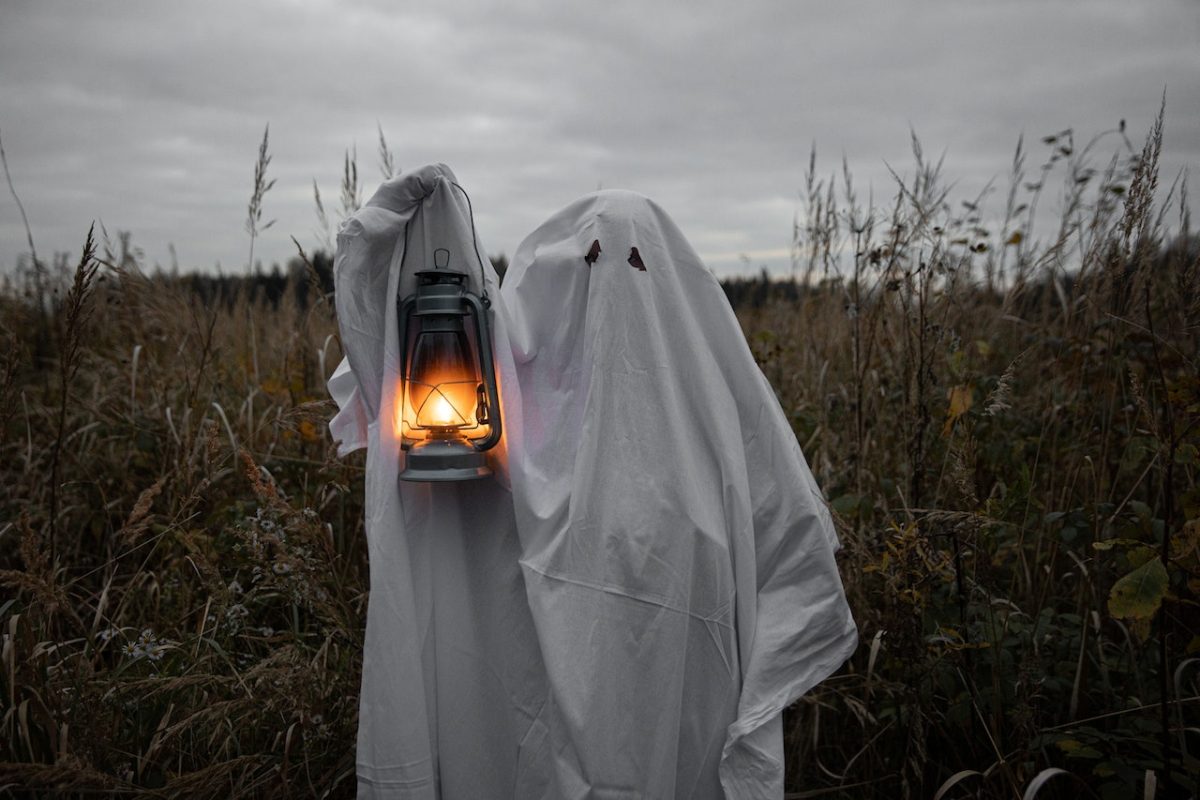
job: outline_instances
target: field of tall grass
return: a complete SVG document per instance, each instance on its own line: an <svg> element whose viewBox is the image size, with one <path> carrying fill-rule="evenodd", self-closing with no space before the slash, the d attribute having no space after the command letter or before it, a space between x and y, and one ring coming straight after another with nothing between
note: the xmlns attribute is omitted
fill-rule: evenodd
<svg viewBox="0 0 1200 800"><path fill-rule="evenodd" d="M914 138L912 163L887 206L864 205L848 168L822 179L814 154L795 231L795 278L726 282L755 355L773 385L837 517L844 547L839 559L863 645L845 668L785 712L789 797L935 798L1164 797L1196 792L1200 763L1200 363L1200 241L1190 233L1184 187L1159 179L1162 115L1142 144L1128 141L1123 127L1080 142L1071 130L1019 145L1004 185L980 197L955 197ZM367 582L361 454L338 461L324 424L334 411L323 382L341 357L324 256L303 257L273 285L144 273L128 243L90 235L77 259L47 264L33 256L0 294L0 790L59 796L350 797L354 790L354 746ZM264 136L247 221L252 253L270 187ZM356 203L357 166L347 161L343 202ZM1039 230L1048 204L1062 208L1057 225Z"/></svg>

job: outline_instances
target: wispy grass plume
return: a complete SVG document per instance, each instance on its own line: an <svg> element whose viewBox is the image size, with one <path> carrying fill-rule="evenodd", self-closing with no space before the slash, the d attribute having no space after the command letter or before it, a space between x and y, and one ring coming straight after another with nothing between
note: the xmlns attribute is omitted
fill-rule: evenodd
<svg viewBox="0 0 1200 800"><path fill-rule="evenodd" d="M254 172L253 189L248 205L245 227L250 237L248 263L248 270L253 270L254 266L253 256L255 241L259 234L273 226L276 219L263 223L263 203L266 193L275 185L275 179L267 180L266 174L271 158L269 151L269 124L265 127L263 137L259 147Z"/></svg>
<svg viewBox="0 0 1200 800"><path fill-rule="evenodd" d="M351 150L345 150L341 191L342 219L348 218L361 207L361 189L359 184L356 147Z"/></svg>
<svg viewBox="0 0 1200 800"><path fill-rule="evenodd" d="M377 123L379 142L378 140L380 168L384 180L389 180L397 174L397 169L395 165L393 154L387 144L381 124Z"/></svg>

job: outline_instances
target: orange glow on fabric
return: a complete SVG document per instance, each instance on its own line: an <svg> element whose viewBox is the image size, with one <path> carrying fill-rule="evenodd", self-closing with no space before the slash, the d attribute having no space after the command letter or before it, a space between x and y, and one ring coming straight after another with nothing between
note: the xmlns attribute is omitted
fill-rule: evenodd
<svg viewBox="0 0 1200 800"><path fill-rule="evenodd" d="M399 440L406 436L410 436L415 418L411 406L408 402L404 390L404 381L399 379L396 383L394 408L392 416L392 426L394 437Z"/></svg>

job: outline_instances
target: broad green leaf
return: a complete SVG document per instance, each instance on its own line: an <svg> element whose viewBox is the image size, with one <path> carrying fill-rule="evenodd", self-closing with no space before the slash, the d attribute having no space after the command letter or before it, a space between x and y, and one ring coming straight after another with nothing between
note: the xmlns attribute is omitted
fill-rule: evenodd
<svg viewBox="0 0 1200 800"><path fill-rule="evenodd" d="M1200 520L1193 519L1186 522L1181 530L1172 536L1170 544L1171 558L1179 562L1184 562L1190 560L1194 562L1200 557Z"/></svg>
<svg viewBox="0 0 1200 800"><path fill-rule="evenodd" d="M1112 588L1108 602L1109 610L1113 617L1140 620L1148 620L1156 613L1167 592L1168 586L1168 575L1160 559L1150 559L1117 581Z"/></svg>
<svg viewBox="0 0 1200 800"><path fill-rule="evenodd" d="M1157 548L1151 547L1144 544L1139 544L1139 546L1133 547L1127 551L1126 556L1130 566L1131 570L1140 567L1152 559L1156 560L1160 558L1160 554Z"/></svg>
<svg viewBox="0 0 1200 800"><path fill-rule="evenodd" d="M1100 758L1102 754L1094 748L1088 746L1077 740L1069 739L1057 741L1056 745L1069 757L1074 758L1087 758L1096 759Z"/></svg>

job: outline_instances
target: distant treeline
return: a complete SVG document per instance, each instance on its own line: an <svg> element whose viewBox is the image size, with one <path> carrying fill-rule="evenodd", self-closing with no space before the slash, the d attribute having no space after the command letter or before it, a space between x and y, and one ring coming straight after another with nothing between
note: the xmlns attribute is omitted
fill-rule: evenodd
<svg viewBox="0 0 1200 800"><path fill-rule="evenodd" d="M257 270L249 275L201 273L196 272L181 274L176 278L206 304L217 303L232 304L243 294L252 302L265 302L276 308L287 292L292 291L299 306L306 309L317 286L323 294L333 293L333 255L319 249L307 261L295 256L282 270L277 264L269 271ZM765 269L757 276L725 278L720 283L733 308L758 308L772 300L796 301L803 291L802 283L774 278ZM508 259L504 254L489 257L502 281L508 265Z"/></svg>
<svg viewBox="0 0 1200 800"><path fill-rule="evenodd" d="M719 281L733 309L748 308L759 308L771 301L779 300L788 301L797 301L804 290L804 285L793 280L783 280L772 278L764 267L758 276L726 278Z"/></svg>
<svg viewBox="0 0 1200 800"><path fill-rule="evenodd" d="M316 287L324 294L333 292L333 256L323 251L316 251L307 262L298 257L291 259L284 270L275 265L269 272L257 271L248 275L192 273L182 275L177 278L206 304L214 302L232 304L243 294L252 302L265 302L276 308L287 292L292 291L299 306L306 309ZM800 298L804 286L796 281L775 279L764 269L759 275L751 277L734 277L721 280L721 285L733 308L758 308L771 301L794 301ZM492 263L502 281L508 264L507 256L491 256Z"/></svg>
<svg viewBox="0 0 1200 800"><path fill-rule="evenodd" d="M317 250L307 257L293 257L282 267L276 263L268 271L259 266L250 274L201 271L164 270L159 267L148 273L153 279L178 284L196 296L207 306L216 304L231 308L241 297L253 304L264 303L276 309L290 291L300 309L306 309L319 293L330 296L334 290L333 275L333 254L323 250ZM804 291L803 285L791 280L774 278L764 269L756 276L724 278L720 283L733 308L758 308L771 301L796 301ZM4 281L9 296L24 294L31 298L37 294L38 277L26 258L22 258L15 274ZM63 253L43 272L42 285L48 295L57 284L68 282L72 266L69 254ZM105 260L124 269L141 271L136 259L129 253L127 240L123 238L121 251ZM508 266L508 257L501 254L489 257L502 282Z"/></svg>
<svg viewBox="0 0 1200 800"><path fill-rule="evenodd" d="M324 294L333 292L333 256L323 251L316 251L307 262L298 257L291 259L284 270L275 265L269 272L257 271L248 275L190 273L179 276L179 280L207 304L215 302L231 304L244 293L251 302L261 301L276 307L288 291L292 291L299 306L306 309L316 286ZM758 308L771 301L794 301L800 298L804 286L794 281L774 278L764 269L759 275L751 277L734 277L721 280L721 285L733 308ZM492 263L502 281L508 265L507 256L491 256Z"/></svg>
<svg viewBox="0 0 1200 800"><path fill-rule="evenodd" d="M241 299L254 304L262 303L276 309L290 292L299 308L306 309L320 295L331 297L334 290L333 273L334 254L317 249L311 256L291 258L283 268L276 264L267 272L259 266L249 274L154 269L149 275L152 279L181 286L197 297L208 307L215 304L230 308ZM796 302L809 292L827 292L844 283L840 278L832 276L811 287L799 280L775 278L764 268L756 275L726 277L719 282L734 310L756 309L773 302ZM42 306L54 306L60 287L68 286L72 267L69 254L60 252L40 273L32 268L28 257L21 257L15 273L0 279L0 294L13 298L23 296L37 304L36 298L42 298ZM1081 290L1072 273L1043 274L1023 285L1015 306L1018 311L1065 304ZM1160 268L1173 250L1200 255L1200 236L1180 236L1148 259ZM141 271L123 233L120 253L114 257L111 253L105 262L123 269ZM1117 276L1116 285L1107 289L1118 294L1132 290L1131 281L1119 278L1131 268L1109 270L1107 281ZM508 258L502 254L489 257L502 282L508 266ZM871 287L869 279L864 300L883 290L882 286ZM1196 291L1191 287L1179 287L1182 293L1189 296ZM975 284L973 292L990 292L984 285Z"/></svg>
<svg viewBox="0 0 1200 800"><path fill-rule="evenodd" d="M252 303L263 302L277 308L287 292L293 292L300 308L307 308L316 298L317 291L326 296L333 292L333 255L319 249L308 259L292 257L284 270L275 264L269 272L257 270L250 274L235 275L191 272L179 276L178 280L201 299L205 305L220 304L231 306L243 295Z"/></svg>

